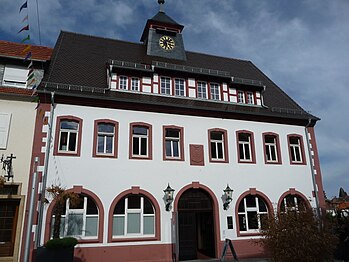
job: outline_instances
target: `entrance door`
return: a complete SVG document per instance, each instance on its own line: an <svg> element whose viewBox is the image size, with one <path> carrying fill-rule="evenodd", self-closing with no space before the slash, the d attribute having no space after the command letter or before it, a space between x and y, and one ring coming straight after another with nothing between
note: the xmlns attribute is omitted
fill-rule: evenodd
<svg viewBox="0 0 349 262"><path fill-rule="evenodd" d="M16 231L18 215L19 201L15 200L1 199L0 202L0 257L13 256L13 253L15 241Z"/></svg>
<svg viewBox="0 0 349 262"><path fill-rule="evenodd" d="M212 201L208 193L201 189L190 189L183 193L179 201L178 206L179 246L179 260L183 261L187 260L211 258L215 256L215 240L214 233L213 212Z"/></svg>

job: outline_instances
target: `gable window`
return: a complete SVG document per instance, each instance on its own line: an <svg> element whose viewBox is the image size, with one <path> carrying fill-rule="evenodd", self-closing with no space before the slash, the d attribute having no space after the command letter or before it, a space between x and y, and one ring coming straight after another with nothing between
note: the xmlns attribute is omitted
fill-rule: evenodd
<svg viewBox="0 0 349 262"><path fill-rule="evenodd" d="M80 200L76 203L71 203L69 198L67 199L63 208L65 211L61 218L60 237L72 236L85 239L93 239L97 238L98 234L99 218L99 211L96 204L93 199L86 195L80 193ZM52 216L51 225L53 229L55 215ZM54 232L51 228L51 234ZM55 213L53 210L53 214Z"/></svg>
<svg viewBox="0 0 349 262"><path fill-rule="evenodd" d="M131 78L131 90L134 91L140 91L140 82L139 78L133 78L135 77Z"/></svg>
<svg viewBox="0 0 349 262"><path fill-rule="evenodd" d="M248 131L237 131L238 154L238 162L241 163L255 163L254 144L253 133Z"/></svg>
<svg viewBox="0 0 349 262"><path fill-rule="evenodd" d="M227 140L227 135L226 130L220 129L212 129L208 131L209 133L209 142L210 162L223 162L227 163L228 161Z"/></svg>
<svg viewBox="0 0 349 262"><path fill-rule="evenodd" d="M79 118L71 116L61 116L57 118L56 137L54 148L54 155L63 155L80 156L81 139L82 133L81 134L82 128L82 120Z"/></svg>
<svg viewBox="0 0 349 262"><path fill-rule="evenodd" d="M0 149L6 149L7 147L8 138L10 126L11 118L11 113L1 113L0 111Z"/></svg>
<svg viewBox="0 0 349 262"><path fill-rule="evenodd" d="M151 201L146 197L140 194L136 195L129 195L121 199L116 205L113 214L113 218L112 237L138 237L143 236L150 237L155 236L155 210L153 205Z"/></svg>
<svg viewBox="0 0 349 262"><path fill-rule="evenodd" d="M152 155L151 148L151 125L150 125L143 123L131 123L131 135L130 154L130 158L132 158L151 159Z"/></svg>
<svg viewBox="0 0 349 262"><path fill-rule="evenodd" d="M244 92L239 90L237 96L237 102L240 103L245 103L245 99Z"/></svg>
<svg viewBox="0 0 349 262"><path fill-rule="evenodd" d="M184 79L175 79L175 95L178 96L185 96L185 83Z"/></svg>
<svg viewBox="0 0 349 262"><path fill-rule="evenodd" d="M199 98L203 98L207 99L207 84L206 82L202 82L200 81L197 83L198 89L197 97Z"/></svg>
<svg viewBox="0 0 349 262"><path fill-rule="evenodd" d="M279 138L277 134L271 133L264 133L263 136L264 147L265 159L265 163L274 164L280 164L281 162L281 156L280 151Z"/></svg>
<svg viewBox="0 0 349 262"><path fill-rule="evenodd" d="M305 201L302 196L289 194L282 199L280 207L280 211L284 213L287 212L292 212L297 211L295 212L304 211L307 209L307 205Z"/></svg>
<svg viewBox="0 0 349 262"><path fill-rule="evenodd" d="M304 146L303 145L302 137L298 135L288 135L289 151L290 156L290 160L291 164L305 164Z"/></svg>
<svg viewBox="0 0 349 262"><path fill-rule="evenodd" d="M247 100L247 104L254 104L254 96L252 92L247 92L246 94Z"/></svg>
<svg viewBox="0 0 349 262"><path fill-rule="evenodd" d="M160 88L161 88L160 90L161 94L165 94L170 95L171 93L171 79L168 77L161 77L160 80Z"/></svg>
<svg viewBox="0 0 349 262"><path fill-rule="evenodd" d="M95 120L94 146L94 150L93 155L95 157L117 157L117 136L118 122L106 119L104 120Z"/></svg>
<svg viewBox="0 0 349 262"><path fill-rule="evenodd" d="M268 216L268 208L266 203L260 196L256 195L248 195L242 199L238 205L238 213L239 231L242 233L258 233L261 229L265 228L265 220Z"/></svg>
<svg viewBox="0 0 349 262"><path fill-rule="evenodd" d="M220 100L220 91L219 84L215 83L210 83L210 91L211 99L214 100Z"/></svg>
<svg viewBox="0 0 349 262"><path fill-rule="evenodd" d="M18 66L10 65L6 65L4 70L3 81L3 85L5 86L9 86L22 88L26 88L26 84L28 71L27 68Z"/></svg>
<svg viewBox="0 0 349 262"><path fill-rule="evenodd" d="M165 126L163 127L164 137L164 160L184 160L184 155L183 129L182 127L170 126Z"/></svg>
<svg viewBox="0 0 349 262"><path fill-rule="evenodd" d="M128 88L128 77L126 76L120 76L119 79L119 89L123 90L127 90Z"/></svg>

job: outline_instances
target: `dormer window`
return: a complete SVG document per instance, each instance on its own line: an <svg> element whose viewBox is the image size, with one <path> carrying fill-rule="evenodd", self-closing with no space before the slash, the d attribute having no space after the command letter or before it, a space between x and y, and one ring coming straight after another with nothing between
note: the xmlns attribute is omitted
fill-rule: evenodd
<svg viewBox="0 0 349 262"><path fill-rule="evenodd" d="M210 83L210 91L211 99L214 100L220 100L220 91L219 84L215 83Z"/></svg>
<svg viewBox="0 0 349 262"><path fill-rule="evenodd" d="M247 104L254 104L254 96L252 92L247 92L246 94L247 100Z"/></svg>
<svg viewBox="0 0 349 262"><path fill-rule="evenodd" d="M132 78L131 81L131 90L134 91L140 91L140 82L139 78Z"/></svg>
<svg viewBox="0 0 349 262"><path fill-rule="evenodd" d="M128 77L126 76L120 76L119 79L119 89L123 90L127 90L128 88Z"/></svg>
<svg viewBox="0 0 349 262"><path fill-rule="evenodd" d="M253 91L246 91L238 90L237 93L237 102L243 104L253 105L256 104L255 97L255 95Z"/></svg>
<svg viewBox="0 0 349 262"><path fill-rule="evenodd" d="M244 92L242 91L238 91L237 102L240 103L245 103L244 94Z"/></svg>
<svg viewBox="0 0 349 262"><path fill-rule="evenodd" d="M171 93L171 78L167 77L161 77L160 80L161 91L160 89L161 94L165 94L170 95Z"/></svg>
<svg viewBox="0 0 349 262"><path fill-rule="evenodd" d="M198 98L202 98L207 99L207 83L205 82L200 82L200 80L197 84L197 96Z"/></svg>

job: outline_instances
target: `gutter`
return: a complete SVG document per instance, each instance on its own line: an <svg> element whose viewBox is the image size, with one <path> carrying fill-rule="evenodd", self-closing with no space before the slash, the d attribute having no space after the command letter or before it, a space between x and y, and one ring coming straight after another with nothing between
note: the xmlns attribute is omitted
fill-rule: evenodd
<svg viewBox="0 0 349 262"><path fill-rule="evenodd" d="M44 209L46 188L47 180L48 166L50 153L52 136L52 127L53 123L55 106L54 102L54 98L55 92L51 92L51 105L49 127L47 139L45 156L44 163L44 168L42 176L41 189L41 196L38 213L38 222L36 234L37 237L35 243L35 247L33 248L37 248L40 245L41 239L43 220L43 213Z"/></svg>
<svg viewBox="0 0 349 262"><path fill-rule="evenodd" d="M320 218L321 214L320 209L319 199L318 192L317 183L316 185L315 171L313 163L313 159L311 149L311 145L309 137L309 133L308 133L307 129L311 124L311 119L308 119L308 123L305 127L305 134L307 142L309 158L311 171L313 187L314 191L316 207L316 213L318 218Z"/></svg>

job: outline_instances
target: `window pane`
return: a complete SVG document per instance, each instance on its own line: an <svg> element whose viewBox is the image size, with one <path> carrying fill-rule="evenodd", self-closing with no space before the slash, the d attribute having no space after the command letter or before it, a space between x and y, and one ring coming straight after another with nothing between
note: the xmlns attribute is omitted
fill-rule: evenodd
<svg viewBox="0 0 349 262"><path fill-rule="evenodd" d="M247 230L246 225L246 219L244 214L240 214L238 215L239 219L239 227L240 231L245 231Z"/></svg>
<svg viewBox="0 0 349 262"><path fill-rule="evenodd" d="M67 150L71 151L75 151L76 147L77 138L77 134L76 133L72 133L71 131L69 138L69 149Z"/></svg>
<svg viewBox="0 0 349 262"><path fill-rule="evenodd" d="M215 159L217 158L216 149L216 144L217 143L211 142L211 157Z"/></svg>
<svg viewBox="0 0 349 262"><path fill-rule="evenodd" d="M239 141L249 142L249 135L244 133L241 133L237 136L239 137Z"/></svg>
<svg viewBox="0 0 349 262"><path fill-rule="evenodd" d="M147 155L147 138L141 138L141 155Z"/></svg>
<svg viewBox="0 0 349 262"><path fill-rule="evenodd" d="M87 198L87 207L86 214L90 215L94 214L98 214L98 210L96 204L89 198Z"/></svg>
<svg viewBox="0 0 349 262"><path fill-rule="evenodd" d="M266 136L265 137L265 141L266 143L270 143L274 144L275 142L275 140L273 136L268 135Z"/></svg>
<svg viewBox="0 0 349 262"><path fill-rule="evenodd" d="M179 137L179 130L173 129L166 129L166 137L180 138Z"/></svg>
<svg viewBox="0 0 349 262"><path fill-rule="evenodd" d="M70 201L69 205L69 209L84 209L84 197L83 195L79 195L79 198L75 200L77 201Z"/></svg>
<svg viewBox="0 0 349 262"><path fill-rule="evenodd" d="M72 121L61 121L60 128L63 129L78 130L78 122Z"/></svg>
<svg viewBox="0 0 349 262"><path fill-rule="evenodd" d="M265 148L266 152L267 160L271 160L270 150L268 145L266 145Z"/></svg>
<svg viewBox="0 0 349 262"><path fill-rule="evenodd" d="M259 212L267 212L267 207L265 203L262 199L258 197L259 208Z"/></svg>
<svg viewBox="0 0 349 262"><path fill-rule="evenodd" d="M86 218L86 227L85 236L97 236L98 220L98 216L89 216L87 217Z"/></svg>
<svg viewBox="0 0 349 262"><path fill-rule="evenodd" d="M77 236L82 235L83 225L83 214L69 214L68 217L68 226L67 235L70 236Z"/></svg>
<svg viewBox="0 0 349 262"><path fill-rule="evenodd" d="M223 159L223 144L221 143L217 143L218 151L218 157L219 159Z"/></svg>
<svg viewBox="0 0 349 262"><path fill-rule="evenodd" d="M256 201L255 196L249 195L247 196L246 197L246 206L249 207L256 207Z"/></svg>
<svg viewBox="0 0 349 262"><path fill-rule="evenodd" d="M123 198L123 199L119 201L115 207L114 212L114 214L125 214L125 198Z"/></svg>
<svg viewBox="0 0 349 262"><path fill-rule="evenodd" d="M267 227L267 223L268 215L266 214L261 214L260 217L261 229L266 229Z"/></svg>
<svg viewBox="0 0 349 262"><path fill-rule="evenodd" d="M148 199L144 197L143 200L144 198L144 214L154 214L154 210L152 204Z"/></svg>
<svg viewBox="0 0 349 262"><path fill-rule="evenodd" d="M133 127L133 134L143 135L147 135L147 130L149 130L145 127Z"/></svg>
<svg viewBox="0 0 349 262"><path fill-rule="evenodd" d="M297 161L301 161L301 157L299 148L297 148L299 147L295 148L296 160Z"/></svg>
<svg viewBox="0 0 349 262"><path fill-rule="evenodd" d="M98 135L97 150L98 153L104 153L104 136L102 136Z"/></svg>
<svg viewBox="0 0 349 262"><path fill-rule="evenodd" d="M277 161L276 160L276 150L275 146L271 146L270 149L271 147L271 160Z"/></svg>
<svg viewBox="0 0 349 262"><path fill-rule="evenodd" d="M125 218L123 217L115 217L114 215L113 220L113 235L124 235Z"/></svg>
<svg viewBox="0 0 349 262"><path fill-rule="evenodd" d="M138 137L134 137L133 140L133 154L135 155L139 155L139 139Z"/></svg>
<svg viewBox="0 0 349 262"><path fill-rule="evenodd" d="M244 160L245 159L244 150L244 145L243 144L239 144L239 153L240 159Z"/></svg>
<svg viewBox="0 0 349 262"><path fill-rule="evenodd" d="M166 152L166 156L170 157L171 155L172 157L171 146L171 141L167 140L168 141L165 141Z"/></svg>
<svg viewBox="0 0 349 262"><path fill-rule="evenodd" d="M111 154L113 151L113 136L107 136L106 139L106 152L104 153L108 153Z"/></svg>
<svg viewBox="0 0 349 262"><path fill-rule="evenodd" d="M210 135L211 139L218 140L223 140L223 134L219 132L211 132Z"/></svg>
<svg viewBox="0 0 349 262"><path fill-rule="evenodd" d="M98 125L98 132L113 133L114 133L114 125L112 124L101 123L99 124Z"/></svg>
<svg viewBox="0 0 349 262"><path fill-rule="evenodd" d="M61 132L60 141L59 150L63 150L66 151L67 149L67 145L68 133L66 132Z"/></svg>
<svg viewBox="0 0 349 262"><path fill-rule="evenodd" d="M179 157L179 145L178 141L174 141L173 144L173 157Z"/></svg>
<svg viewBox="0 0 349 262"><path fill-rule="evenodd" d="M141 197L139 196L134 196L130 195L128 198L128 209L140 209L141 205L140 203Z"/></svg>
<svg viewBox="0 0 349 262"><path fill-rule="evenodd" d="M155 230L154 232L154 220L155 220L153 216L146 216L142 219L144 219L143 224L143 228L144 234L154 234Z"/></svg>
<svg viewBox="0 0 349 262"><path fill-rule="evenodd" d="M244 145L245 149L245 158L246 160L250 160L251 158L249 146L249 144L246 144Z"/></svg>
<svg viewBox="0 0 349 262"><path fill-rule="evenodd" d="M249 229L258 229L258 219L257 212L255 211L251 211L253 212L247 212L248 222Z"/></svg>
<svg viewBox="0 0 349 262"><path fill-rule="evenodd" d="M290 137L290 144L298 144L298 140L300 140L296 137Z"/></svg>
<svg viewBox="0 0 349 262"><path fill-rule="evenodd" d="M141 215L136 213L128 213L127 216L127 222L128 220L127 227L127 233L141 233L140 230L140 223Z"/></svg>
<svg viewBox="0 0 349 262"><path fill-rule="evenodd" d="M242 202L241 200L238 208L238 212L244 212L245 211L244 200L242 200Z"/></svg>

